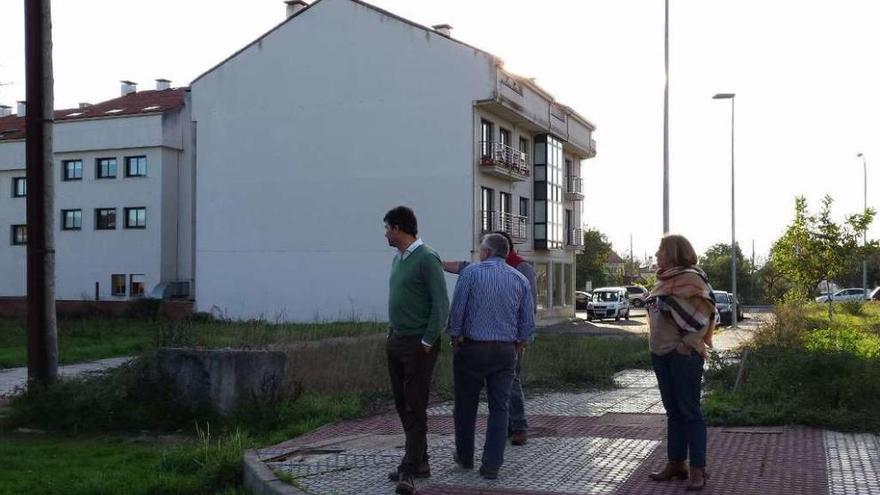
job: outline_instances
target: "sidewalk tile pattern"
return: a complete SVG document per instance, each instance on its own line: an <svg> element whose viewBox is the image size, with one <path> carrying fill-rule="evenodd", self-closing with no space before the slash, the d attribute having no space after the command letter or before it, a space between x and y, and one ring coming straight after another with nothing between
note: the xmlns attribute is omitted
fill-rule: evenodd
<svg viewBox="0 0 880 495"><path fill-rule="evenodd" d="M831 495L880 495L880 436L869 434L850 434L826 431L824 437L827 456L828 481Z"/></svg>
<svg viewBox="0 0 880 495"><path fill-rule="evenodd" d="M533 439L527 448L507 448L505 462L498 480L483 480L475 470L462 470L451 462L454 450L454 441L451 436L430 443L429 453L432 459L432 479L416 481L421 493L422 489L437 485L452 487L461 486L504 493L523 487L547 494L611 494L651 453L659 442L648 440L582 437L572 438L559 437ZM383 450L365 449L352 449L283 461L267 463L273 470L285 472L296 478L301 488L313 493L360 494L364 495L387 494L394 485L384 480L386 475L395 468L403 453L401 447ZM481 445L485 437L478 436L476 445ZM477 448L476 466L480 463L480 452Z"/></svg>

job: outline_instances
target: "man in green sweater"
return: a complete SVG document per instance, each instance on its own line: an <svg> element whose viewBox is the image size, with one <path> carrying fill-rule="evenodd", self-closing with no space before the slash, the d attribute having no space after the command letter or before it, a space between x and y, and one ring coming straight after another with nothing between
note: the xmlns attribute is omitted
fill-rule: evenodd
<svg viewBox="0 0 880 495"><path fill-rule="evenodd" d="M449 305L446 283L440 257L418 237L417 222L414 212L405 206L397 206L384 216L385 232L389 245L397 249L392 262L389 289L389 333L386 347L390 378L396 407L406 436L404 457L398 469L389 474L389 480L397 482L396 494L415 494L414 478L430 477L427 449L427 407L432 373L440 350L439 335L446 327Z"/></svg>

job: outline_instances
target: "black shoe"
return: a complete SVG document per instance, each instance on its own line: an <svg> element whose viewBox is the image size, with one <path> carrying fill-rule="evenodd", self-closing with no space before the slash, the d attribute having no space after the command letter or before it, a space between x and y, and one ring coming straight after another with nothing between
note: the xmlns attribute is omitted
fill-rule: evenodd
<svg viewBox="0 0 880 495"><path fill-rule="evenodd" d="M431 475L430 466L426 464L419 467L417 471L413 476L414 478L419 479L429 478ZM400 481L401 477L401 472L399 468L395 470L388 473L388 480L394 482Z"/></svg>
<svg viewBox="0 0 880 495"><path fill-rule="evenodd" d="M402 473L395 489L395 493L399 495L411 495L415 494L415 489L414 476L412 475Z"/></svg>
<svg viewBox="0 0 880 495"><path fill-rule="evenodd" d="M479 473L482 478L489 480L496 480L498 477L498 470L491 470L481 466L479 470Z"/></svg>
<svg viewBox="0 0 880 495"><path fill-rule="evenodd" d="M454 461L458 466L459 468L463 469L470 470L474 468L474 465L472 460L469 462L463 462L458 458L457 454L454 454Z"/></svg>
<svg viewBox="0 0 880 495"><path fill-rule="evenodd" d="M527 444L528 436L526 431L517 431L512 434L510 438L511 440L511 444L515 446L521 446Z"/></svg>

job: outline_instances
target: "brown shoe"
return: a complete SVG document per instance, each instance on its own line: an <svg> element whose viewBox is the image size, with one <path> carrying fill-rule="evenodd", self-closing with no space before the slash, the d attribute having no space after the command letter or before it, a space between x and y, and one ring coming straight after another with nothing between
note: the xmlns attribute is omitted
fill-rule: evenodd
<svg viewBox="0 0 880 495"><path fill-rule="evenodd" d="M514 431L511 435L511 444L515 446L521 446L526 444L528 439L527 431Z"/></svg>
<svg viewBox="0 0 880 495"><path fill-rule="evenodd" d="M401 473L399 480L395 489L395 493L399 495L411 495L415 494L416 488L415 490L414 476L405 473Z"/></svg>
<svg viewBox="0 0 880 495"><path fill-rule="evenodd" d="M689 471L687 465L684 461L669 461L661 471L649 473L649 477L654 481L667 481L675 479L686 480L689 476Z"/></svg>
<svg viewBox="0 0 880 495"><path fill-rule="evenodd" d="M685 490L688 491L700 491L706 486L706 481L709 477L708 473L706 472L704 468L690 468L689 482Z"/></svg>

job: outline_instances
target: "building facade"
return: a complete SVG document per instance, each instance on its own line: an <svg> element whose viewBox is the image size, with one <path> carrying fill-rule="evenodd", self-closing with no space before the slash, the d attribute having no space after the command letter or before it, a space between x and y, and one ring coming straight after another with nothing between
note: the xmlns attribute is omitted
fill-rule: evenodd
<svg viewBox="0 0 880 495"><path fill-rule="evenodd" d="M393 253L383 238L382 216L399 203L413 208L419 218L420 236L446 260L477 259L481 234L494 230L510 231L523 255L537 266L540 318L547 320L574 316L574 256L581 245L582 160L595 156L594 126L529 80L507 73L497 57L450 37L447 25L429 29L357 0L319 0L303 10L294 9L288 19L195 80L191 85L197 161L195 250L196 308L232 318L304 321L366 318L387 319L387 279ZM446 278L451 293L456 277Z"/></svg>
<svg viewBox="0 0 880 495"><path fill-rule="evenodd" d="M191 122L186 88L171 88L166 80L158 80L156 90L138 92L134 83L124 82L121 97L93 105L81 104L80 108L56 111L54 131L54 208L52 215L56 255L56 298L61 299L130 299L153 294L187 296L193 284L194 167ZM0 225L6 233L6 242L0 242L0 297L24 297L26 290L26 188L24 126L24 105L19 105L19 112L0 116Z"/></svg>

